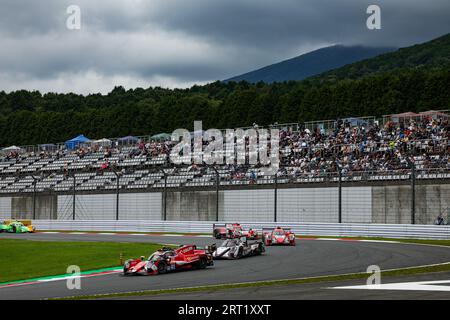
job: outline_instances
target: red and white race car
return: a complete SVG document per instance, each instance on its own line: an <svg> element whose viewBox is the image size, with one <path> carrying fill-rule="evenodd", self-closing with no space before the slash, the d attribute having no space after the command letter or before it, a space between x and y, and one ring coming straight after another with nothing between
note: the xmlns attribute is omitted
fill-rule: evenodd
<svg viewBox="0 0 450 320"><path fill-rule="evenodd" d="M277 227L275 228L263 228L263 235L264 243L266 246L277 245L288 245L295 246L296 244L295 235L291 230L290 228L285 228Z"/></svg>
<svg viewBox="0 0 450 320"><path fill-rule="evenodd" d="M213 237L217 239L233 239L238 238L245 237L250 240L254 240L259 239L259 235L257 231L250 228L249 230L244 230L242 226L238 223L234 223L232 224L213 224Z"/></svg>
<svg viewBox="0 0 450 320"><path fill-rule="evenodd" d="M123 275L129 275L138 274L151 275L162 274L171 271L191 269L203 269L214 264L211 252L215 250L215 248L208 250L198 250L195 245L185 245L175 250L170 248L163 248L155 252L146 261L143 256L139 259L131 259L126 261L123 268Z"/></svg>

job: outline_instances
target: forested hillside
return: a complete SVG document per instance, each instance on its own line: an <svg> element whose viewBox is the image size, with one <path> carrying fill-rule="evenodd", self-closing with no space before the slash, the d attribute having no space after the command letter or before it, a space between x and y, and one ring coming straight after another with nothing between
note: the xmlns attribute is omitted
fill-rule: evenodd
<svg viewBox="0 0 450 320"><path fill-rule="evenodd" d="M362 77L369 74L388 72L400 69L409 68L414 69L421 68L425 68L429 69L434 68L438 69L442 67L450 64L450 33L430 41L401 49L394 52L383 54L373 58L353 63L337 69L326 72L316 77L319 81L334 81L342 79L353 79Z"/></svg>
<svg viewBox="0 0 450 320"><path fill-rule="evenodd" d="M177 128L192 129L194 120L203 120L204 128L232 128L254 124L265 125L276 122L291 122L329 119L348 116L380 115L408 111L423 111L431 109L450 109L450 64L446 63L450 57L450 51L441 48L447 48L449 36L431 42L430 50L422 45L405 49L408 54L399 56L395 59L388 53L384 67L380 63L383 56L363 63L368 66L376 66L363 73L350 67L348 79L340 69L333 72L341 79L334 81L323 81L317 78L273 84L237 82L223 83L219 81L207 85L175 90L156 88L125 90L118 86L107 95L43 94L37 92L19 91L7 93L0 91L0 146L60 142L82 133L91 138L118 137L131 134L140 135L170 132ZM400 68L389 69L394 65Z"/></svg>

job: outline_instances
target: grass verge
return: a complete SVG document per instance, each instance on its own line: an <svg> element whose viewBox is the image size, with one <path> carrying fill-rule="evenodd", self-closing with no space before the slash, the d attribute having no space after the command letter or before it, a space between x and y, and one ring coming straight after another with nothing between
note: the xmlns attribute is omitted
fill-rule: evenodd
<svg viewBox="0 0 450 320"><path fill-rule="evenodd" d="M105 268L118 266L120 261L120 254L122 253L124 259L133 257L146 256L160 248L160 244L132 243L91 242L35 241L8 239L0 239L0 283L54 275L65 274L69 265L78 265L82 271L87 270Z"/></svg>

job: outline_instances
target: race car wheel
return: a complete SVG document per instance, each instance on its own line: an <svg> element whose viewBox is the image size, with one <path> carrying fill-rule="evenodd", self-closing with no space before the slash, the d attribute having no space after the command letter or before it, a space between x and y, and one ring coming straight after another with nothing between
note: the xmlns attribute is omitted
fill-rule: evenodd
<svg viewBox="0 0 450 320"><path fill-rule="evenodd" d="M198 268L201 269L205 269L207 266L207 259L205 258L200 258L198 265Z"/></svg>
<svg viewBox="0 0 450 320"><path fill-rule="evenodd" d="M257 250L256 249L256 254L259 255L261 255L265 250L263 245L261 244L263 243L260 243Z"/></svg>
<svg viewBox="0 0 450 320"><path fill-rule="evenodd" d="M220 233L216 231L214 231L214 238L217 239L221 239L222 237Z"/></svg>
<svg viewBox="0 0 450 320"><path fill-rule="evenodd" d="M17 226L12 226L12 233L16 233L17 232L16 227Z"/></svg>
<svg viewBox="0 0 450 320"><path fill-rule="evenodd" d="M162 274L166 273L166 263L162 261L160 261L158 265L158 274Z"/></svg>
<svg viewBox="0 0 450 320"><path fill-rule="evenodd" d="M242 257L243 253L243 248L239 248L238 252L235 258L238 259Z"/></svg>

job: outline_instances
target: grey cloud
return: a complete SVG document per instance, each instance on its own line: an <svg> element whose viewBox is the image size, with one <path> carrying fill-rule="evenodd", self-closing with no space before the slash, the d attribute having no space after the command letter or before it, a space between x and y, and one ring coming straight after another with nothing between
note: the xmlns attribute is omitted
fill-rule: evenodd
<svg viewBox="0 0 450 320"><path fill-rule="evenodd" d="M53 81L58 81L58 88L63 88L66 81L66 91L102 88L116 79L127 79L128 83L146 83L157 86L160 78L174 86L226 78L241 73L330 44L360 44L382 46L406 46L414 43L426 41L450 31L450 2L446 0L421 1L417 0L341 0L337 1L313 0L167 0L115 0L103 1L75 0L4 0L0 5L0 39L2 46L0 52L0 91L3 87L20 89L26 82L29 86L38 86L41 79L47 89ZM379 4L382 10L382 30L370 31L365 27L366 15L365 10L369 4ZM65 28L66 9L71 3L81 6L82 20L82 31L70 31ZM86 80L93 81L91 85L73 83L77 79L82 79L82 73L100 75Z"/></svg>

